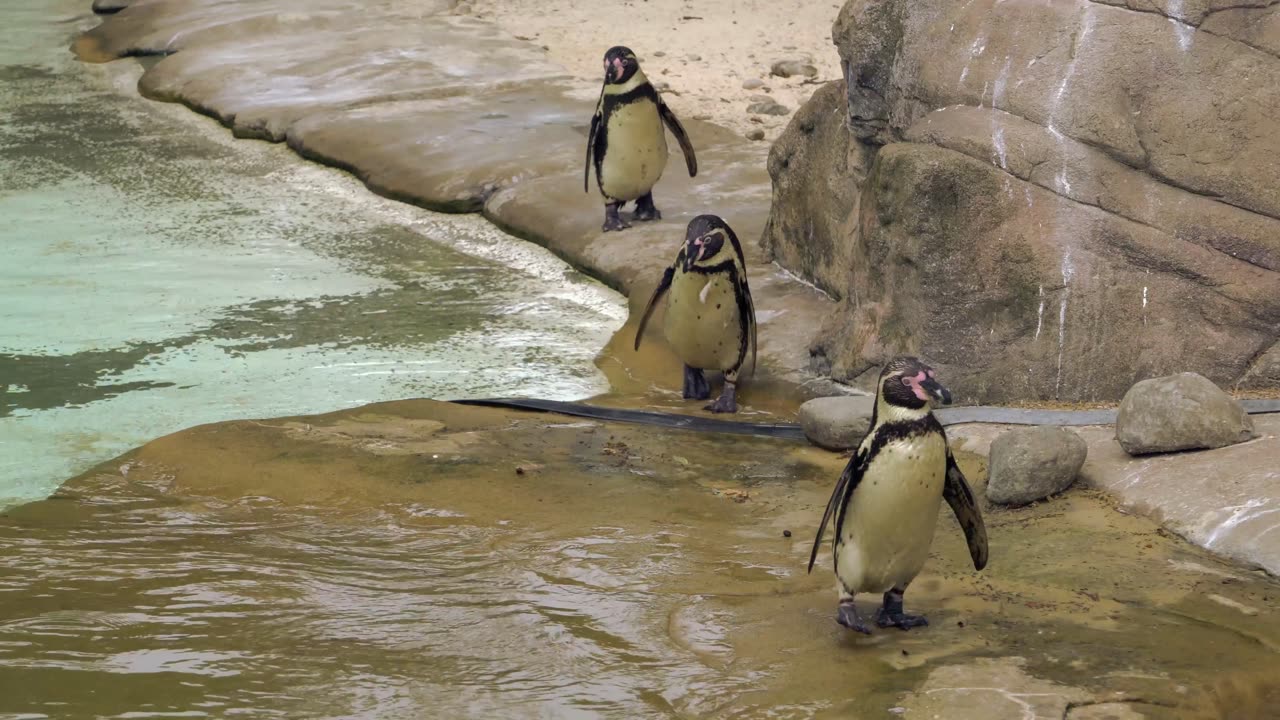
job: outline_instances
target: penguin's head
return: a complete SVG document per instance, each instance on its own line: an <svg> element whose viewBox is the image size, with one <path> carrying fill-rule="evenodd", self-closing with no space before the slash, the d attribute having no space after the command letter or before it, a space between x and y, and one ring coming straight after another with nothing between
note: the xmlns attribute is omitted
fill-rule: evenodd
<svg viewBox="0 0 1280 720"><path fill-rule="evenodd" d="M891 360L881 372L878 392L883 401L890 405L915 410L922 409L934 403L949 404L951 400L951 392L938 382L933 368L913 356L900 356Z"/></svg>
<svg viewBox="0 0 1280 720"><path fill-rule="evenodd" d="M708 267L720 265L726 260L726 253L732 254L737 242L736 236L726 222L718 216L709 214L696 216L689 224L682 253L683 259L683 268L687 273L695 267Z"/></svg>
<svg viewBox="0 0 1280 720"><path fill-rule="evenodd" d="M633 75L640 70L638 60L632 50L623 46L616 46L609 49L605 54L604 58L605 80L606 84L620 84L630 80Z"/></svg>

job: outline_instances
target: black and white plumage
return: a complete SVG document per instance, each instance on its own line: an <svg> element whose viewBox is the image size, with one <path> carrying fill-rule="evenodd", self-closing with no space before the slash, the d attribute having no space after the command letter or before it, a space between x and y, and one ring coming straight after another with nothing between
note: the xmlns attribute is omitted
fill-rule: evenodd
<svg viewBox="0 0 1280 720"><path fill-rule="evenodd" d="M884 592L883 603L876 616L877 626L907 628L928 623L923 616L907 615L902 610L903 592L925 564L934 533L940 503L944 498L961 524L975 569L984 569L989 555L984 521L966 480L951 454L944 429L931 412L933 401L950 402L950 392L937 382L934 370L914 357L897 357L881 371L871 429L837 481L817 531L809 563L811 571L828 522L834 517L833 560L840 600L837 622L864 633L870 632L857 613L853 600L858 592Z"/></svg>
<svg viewBox="0 0 1280 720"><path fill-rule="evenodd" d="M635 54L627 47L615 46L604 55L605 78L600 97L590 125L584 174L584 191L588 190L591 169L594 165L598 187L606 203L605 231L620 230L630 226L618 213L627 201L636 201L635 219L640 221L660 219L661 214L653 203L652 190L665 169L668 151L664 127L669 128L679 143L691 178L697 174L697 163L692 145L683 127L641 70Z"/></svg>
<svg viewBox="0 0 1280 720"><path fill-rule="evenodd" d="M696 216L688 225L686 236L673 265L667 268L641 316L633 345L638 350L646 325L660 298L669 292L664 331L669 344L685 365L683 395L687 399L709 399L710 387L704 375L704 370L723 371L725 381L721 396L704 409L717 413L736 413L736 387L749 352L751 359L751 372L755 370L756 326L754 307L747 281L744 255L738 239L727 223L717 215Z"/></svg>

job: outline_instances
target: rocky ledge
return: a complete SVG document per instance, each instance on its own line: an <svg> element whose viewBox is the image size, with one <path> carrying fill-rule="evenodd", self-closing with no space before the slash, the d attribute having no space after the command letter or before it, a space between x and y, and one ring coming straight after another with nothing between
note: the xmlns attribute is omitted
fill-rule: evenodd
<svg viewBox="0 0 1280 720"><path fill-rule="evenodd" d="M581 189L587 127L599 89L572 82L536 45L518 40L475 18L450 15L450 0L426 0L373 4L349 0L154 0L121 8L80 39L75 49L85 59L107 60L135 55L165 55L140 78L139 89L148 98L182 103L223 123L237 136L286 143L304 157L351 171L378 194L438 211L479 212L509 232L542 245L630 297L633 309L643 304L683 239L685 225L694 215L711 211L724 217L746 241L750 282L760 319L760 367L775 377L795 383L809 379L809 353L817 325L835 306L826 296L767 261L755 243L767 219L770 191L763 148L712 124L684 119L698 153L700 174L688 179L676 157L654 193L665 219L618 233L602 234L603 205L597 193Z"/></svg>

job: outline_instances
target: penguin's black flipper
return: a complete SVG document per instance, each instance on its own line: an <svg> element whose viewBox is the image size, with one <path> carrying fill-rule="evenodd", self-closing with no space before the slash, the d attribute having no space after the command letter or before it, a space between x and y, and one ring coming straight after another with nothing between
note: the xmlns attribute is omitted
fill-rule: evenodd
<svg viewBox="0 0 1280 720"><path fill-rule="evenodd" d="M675 264L666 269L658 285L655 289L641 317L636 333L634 343L634 349L638 350L647 323L659 299L671 286L675 270ZM677 263L683 262L683 249L678 257Z"/></svg>
<svg viewBox="0 0 1280 720"><path fill-rule="evenodd" d="M598 105L596 112L592 117L589 131L584 170L584 192L589 192L589 180L593 154L602 119L602 114Z"/></svg>
<svg viewBox="0 0 1280 720"><path fill-rule="evenodd" d="M756 325L754 307L745 275L737 271L735 266L730 272L739 318L740 343L738 364L733 370L738 372L746 359L748 348L751 355L751 376L756 368Z"/></svg>
<svg viewBox="0 0 1280 720"><path fill-rule="evenodd" d="M826 507L825 511L815 536L807 571L811 572L828 523L834 514L838 516L836 526L838 535L843 518L843 513L841 509L846 503L849 496L859 484L866 468L866 451L863 445L850 460L839 478Z"/></svg>
<svg viewBox="0 0 1280 720"><path fill-rule="evenodd" d="M951 508L964 532L971 557L976 570L981 570L986 566L988 559L988 540L984 522L970 487L948 448L945 484L943 494L946 501Z"/></svg>
<svg viewBox="0 0 1280 720"><path fill-rule="evenodd" d="M751 359L751 374L753 377L756 367L757 344L756 339L757 326L754 306L747 281L745 256L736 234L726 226L729 238L737 260L737 266L731 273L732 282L739 316L741 342L738 367L733 368L735 372L739 371L746 356L747 344L749 336Z"/></svg>
<svg viewBox="0 0 1280 720"><path fill-rule="evenodd" d="M697 163L695 153L689 137L678 119L665 103L658 97L657 102L658 110L664 122L675 137L680 146L685 159L690 178L697 175Z"/></svg>

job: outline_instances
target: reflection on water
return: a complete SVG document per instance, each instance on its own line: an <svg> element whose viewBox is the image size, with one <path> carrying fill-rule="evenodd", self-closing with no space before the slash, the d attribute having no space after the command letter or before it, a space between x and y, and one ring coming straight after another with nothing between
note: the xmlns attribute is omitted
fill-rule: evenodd
<svg viewBox="0 0 1280 720"><path fill-rule="evenodd" d="M532 528L521 517L471 520L446 507L409 504L350 514L297 512L261 497L197 509L125 495L70 508L76 501L55 501L16 513L17 521L0 527L0 554L8 571L0 582L0 673L8 690L0 709L52 717L172 716L409 717L655 717L665 683L709 683L715 676L684 653L674 656L651 634L667 603L651 595L655 581L681 565L679 538L692 530L680 524L644 534L613 527Z"/></svg>
<svg viewBox="0 0 1280 720"><path fill-rule="evenodd" d="M18 0L0 9L8 40L0 50L0 249L0 503L45 495L58 481L150 438L206 421L323 411L394 398L521 394L569 399L594 394L607 386L591 360L626 314L620 298L536 248L503 235L475 217L440 216L373 197L345 174L303 163L282 147L231 139L224 130L182 108L143 101L132 89L139 70L130 60L97 67L77 64L66 49L77 30L95 23L84 0Z"/></svg>

